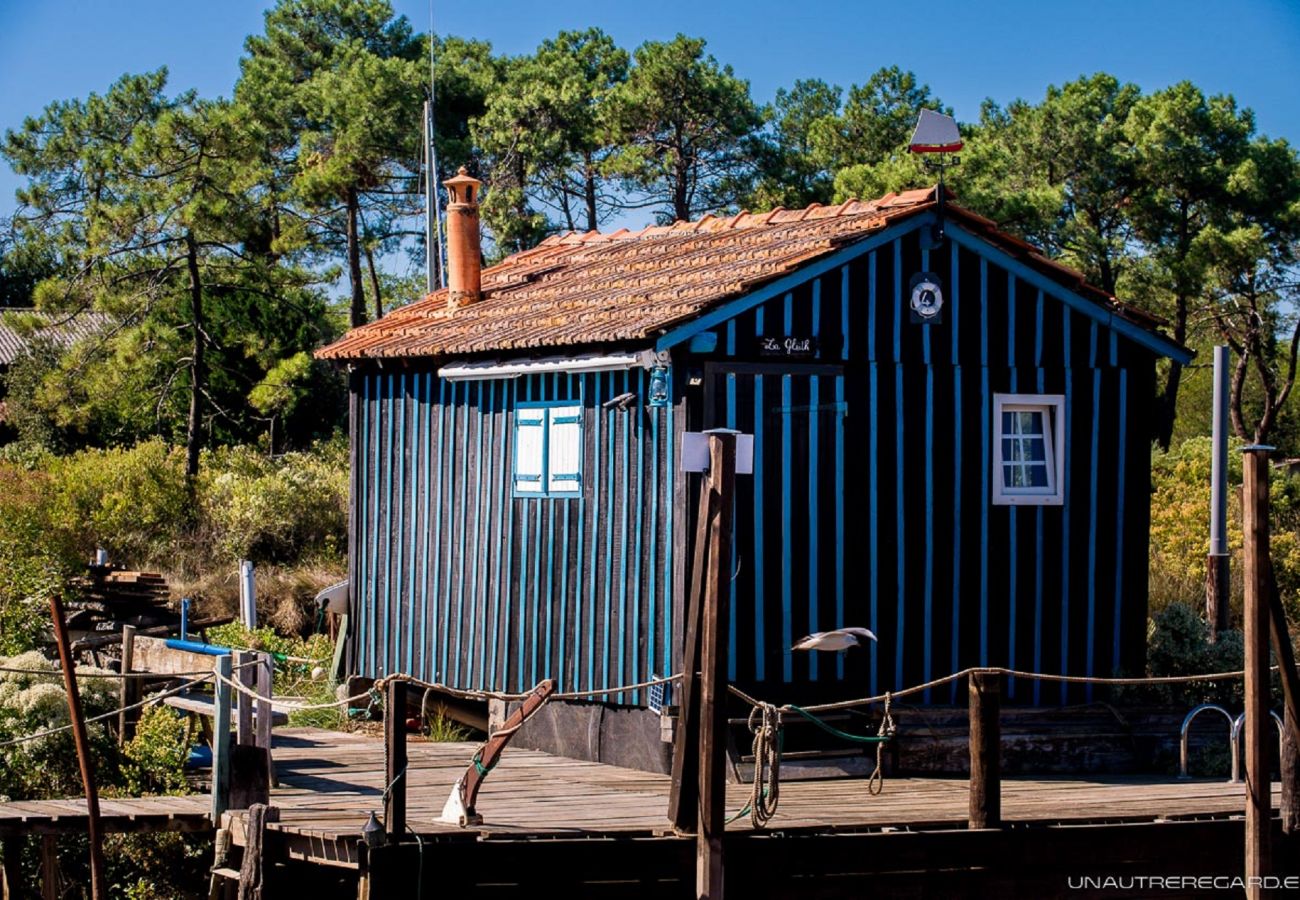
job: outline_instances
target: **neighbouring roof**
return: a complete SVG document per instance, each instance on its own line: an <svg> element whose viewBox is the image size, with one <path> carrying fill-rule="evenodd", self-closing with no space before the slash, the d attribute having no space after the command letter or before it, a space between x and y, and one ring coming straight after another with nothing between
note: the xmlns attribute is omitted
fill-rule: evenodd
<svg viewBox="0 0 1300 900"><path fill-rule="evenodd" d="M72 315L47 313L28 308L0 308L0 366L9 366L26 354L32 341L39 339L48 340L61 347L69 347L83 339L103 332L112 321L106 314L89 311L83 311Z"/></svg>
<svg viewBox="0 0 1300 900"><path fill-rule="evenodd" d="M704 218L634 231L571 233L550 237L536 247L511 256L482 273L483 300L449 310L445 288L370 323L353 329L338 341L316 352L321 359L350 359L428 356L637 341L659 335L662 331L896 223L936 206L936 187L837 205ZM1080 274L1050 260L1033 246L998 229L993 222L945 200L945 215L1068 289L1147 329L1160 323L1085 282Z"/></svg>

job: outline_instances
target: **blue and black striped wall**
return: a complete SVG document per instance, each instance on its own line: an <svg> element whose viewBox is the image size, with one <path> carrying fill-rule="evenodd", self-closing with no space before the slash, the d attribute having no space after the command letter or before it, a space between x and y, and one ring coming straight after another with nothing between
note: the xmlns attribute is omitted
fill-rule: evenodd
<svg viewBox="0 0 1300 900"><path fill-rule="evenodd" d="M351 571L356 622L350 647L353 670L372 677L398 671L457 687L517 691L552 676L562 691L592 689L638 682L672 668L674 471L666 462L679 419L672 408L651 409L646 401L650 377L645 370L452 382L439 379L434 365L415 364L355 373L353 434L356 450ZM513 497L513 411L518 403L569 399L582 406L584 449L582 495L570 498ZM627 392L635 396L624 408L604 408L604 402ZM639 695L608 696L612 702L639 702Z"/></svg>
<svg viewBox="0 0 1300 900"><path fill-rule="evenodd" d="M931 250L928 229L909 228L843 257L806 280L789 283L706 324L717 340L689 341L700 329L687 326L660 345L710 347L678 364L704 374L702 388L685 398L690 429L725 426L756 434L754 476L739 478L731 634L731 677L772 697L803 702L904 688L973 665L1002 665L1053 673L1105 675L1143 670L1145 649L1151 403L1156 352L1134 340L1134 327L1063 289L950 224L948 241ZM1066 498L1061 506L1004 506L991 503L994 393L1063 394L1065 401ZM805 633L845 625L870 626L880 639L865 652L802 654L788 650ZM907 304L910 278L920 270L937 273L945 286L946 304L939 324L913 324ZM1015 702L1052 703L1092 696L1093 691L1012 679L1006 690ZM756 337L812 338L813 354L795 361L762 356ZM956 688L945 687L928 695L928 702L951 702Z"/></svg>

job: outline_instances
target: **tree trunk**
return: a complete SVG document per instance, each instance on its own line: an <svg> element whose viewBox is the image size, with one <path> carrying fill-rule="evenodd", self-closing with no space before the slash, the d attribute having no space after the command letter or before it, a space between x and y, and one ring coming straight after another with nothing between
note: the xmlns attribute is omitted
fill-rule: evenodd
<svg viewBox="0 0 1300 900"><path fill-rule="evenodd" d="M377 275L373 253L371 248L368 244L365 248L365 252L368 268L369 277L374 298L374 307L376 319L382 318L384 314L383 310L380 283Z"/></svg>
<svg viewBox="0 0 1300 900"><path fill-rule="evenodd" d="M587 227L588 231L598 230L597 198L595 168L591 153L586 153L584 159L585 163L584 178L584 191L588 224Z"/></svg>
<svg viewBox="0 0 1300 900"><path fill-rule="evenodd" d="M346 192L346 221L347 259L351 293L350 320L352 328L366 323L365 302L360 257L360 245L358 232L359 214L359 201L356 189L350 186Z"/></svg>
<svg viewBox="0 0 1300 900"><path fill-rule="evenodd" d="M673 195L674 215L676 219L685 221L690 219L690 210L688 201L689 171L687 163L679 157L674 169L674 190Z"/></svg>
<svg viewBox="0 0 1300 900"><path fill-rule="evenodd" d="M189 277L191 314L190 326L192 333L190 402L187 426L186 451L186 476L192 480L198 475L200 451L202 446L201 427L205 373L204 353L205 349L201 277L198 264L197 245L192 233L186 232L186 258Z"/></svg>
<svg viewBox="0 0 1300 900"><path fill-rule="evenodd" d="M1164 387L1160 395L1155 438L1162 450L1168 450L1170 446L1177 413L1176 404L1181 381L1182 365L1176 360L1170 360L1169 368ZM1184 343L1187 335L1188 301L1186 297L1178 297L1172 338L1180 345Z"/></svg>

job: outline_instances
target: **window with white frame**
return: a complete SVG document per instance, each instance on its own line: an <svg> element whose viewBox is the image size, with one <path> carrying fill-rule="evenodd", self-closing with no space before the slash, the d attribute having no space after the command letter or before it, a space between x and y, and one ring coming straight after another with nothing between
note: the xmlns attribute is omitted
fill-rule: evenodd
<svg viewBox="0 0 1300 900"><path fill-rule="evenodd" d="M1060 505L1063 501L1064 466L1066 449L1064 445L1064 397L1060 395L1025 394L994 394L993 417L996 431L993 447L993 503L1004 505Z"/></svg>
<svg viewBox="0 0 1300 900"><path fill-rule="evenodd" d="M515 446L514 491L516 496L559 497L580 495L582 471L582 407L569 401L519 403L515 413Z"/></svg>

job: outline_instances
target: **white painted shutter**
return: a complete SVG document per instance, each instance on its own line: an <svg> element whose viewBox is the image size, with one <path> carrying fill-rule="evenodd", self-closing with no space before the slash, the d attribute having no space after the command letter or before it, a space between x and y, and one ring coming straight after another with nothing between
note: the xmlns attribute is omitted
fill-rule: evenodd
<svg viewBox="0 0 1300 900"><path fill-rule="evenodd" d="M549 409L548 488L549 493L576 493L581 491L582 433L582 408L578 406L557 406Z"/></svg>
<svg viewBox="0 0 1300 900"><path fill-rule="evenodd" d="M515 453L514 480L516 493L543 493L546 417L547 410L543 408L520 408L515 411Z"/></svg>

